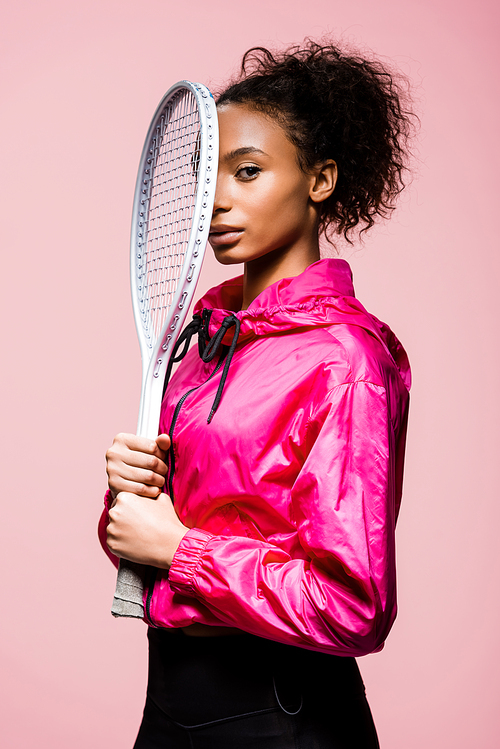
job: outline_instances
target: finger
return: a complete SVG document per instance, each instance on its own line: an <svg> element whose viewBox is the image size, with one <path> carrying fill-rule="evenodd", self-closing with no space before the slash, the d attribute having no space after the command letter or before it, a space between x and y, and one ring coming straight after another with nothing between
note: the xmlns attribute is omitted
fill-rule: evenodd
<svg viewBox="0 0 500 749"><path fill-rule="evenodd" d="M146 473L156 474L162 477L166 475L168 469L166 464L161 457L154 455L133 451L129 451L119 457L124 465L132 468L141 470ZM148 480L146 483L150 483Z"/></svg>
<svg viewBox="0 0 500 749"><path fill-rule="evenodd" d="M149 486L160 488L165 484L165 477L161 474L151 469L143 469L123 463L114 468L110 465L108 473L110 480L115 483L121 480L128 481Z"/></svg>
<svg viewBox="0 0 500 749"><path fill-rule="evenodd" d="M115 465L111 464L108 468L108 473L111 479L117 480L121 479L138 483L143 483L149 486L163 487L165 481L164 470L161 474L155 463L154 468L144 468L123 462L119 462ZM161 463L164 469L167 468Z"/></svg>
<svg viewBox="0 0 500 749"><path fill-rule="evenodd" d="M158 446L155 440L133 434L125 433L120 433L115 437L115 441L122 444L130 450L136 452L148 454L163 458L162 451Z"/></svg>
<svg viewBox="0 0 500 749"><path fill-rule="evenodd" d="M110 485L112 485L112 492L116 495L122 492L126 492L149 499L156 499L161 492L161 486L149 485L143 482L139 482L127 480L119 477L115 480L110 479Z"/></svg>
<svg viewBox="0 0 500 749"><path fill-rule="evenodd" d="M121 474L122 465L124 465L142 469L156 473L163 476L167 473L167 466L163 459L163 452L157 448L158 455L134 450L126 446L123 442L115 441L106 454L107 465L113 470L114 469Z"/></svg>

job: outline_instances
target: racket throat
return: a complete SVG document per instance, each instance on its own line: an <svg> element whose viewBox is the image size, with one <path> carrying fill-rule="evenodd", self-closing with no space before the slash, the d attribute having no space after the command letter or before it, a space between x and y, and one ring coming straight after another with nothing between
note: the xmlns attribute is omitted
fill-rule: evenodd
<svg viewBox="0 0 500 749"><path fill-rule="evenodd" d="M175 407L168 433L171 441L171 445L167 455L168 483L168 494L173 504L174 498L173 482L175 471L175 454L173 444L175 426L181 410L185 402L189 395L207 383L222 367L224 363L228 349L225 346L226 350L223 350L215 368L207 379L199 385L187 391L180 399ZM151 616L151 606L154 588L158 572L157 568L149 568L147 574L147 591L145 613L145 619L150 625L154 626Z"/></svg>

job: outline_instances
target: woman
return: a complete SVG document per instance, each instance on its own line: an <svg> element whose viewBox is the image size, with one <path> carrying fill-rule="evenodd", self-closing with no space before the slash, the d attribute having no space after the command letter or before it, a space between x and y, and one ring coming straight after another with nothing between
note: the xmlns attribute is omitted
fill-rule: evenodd
<svg viewBox="0 0 500 749"><path fill-rule="evenodd" d="M109 489L101 524L102 543L116 564L118 556L152 566L144 597L150 649L148 696L136 747L270 747L377 747L379 743L354 657L381 650L396 615L394 528L400 501L410 373L406 356L396 337L355 299L349 266L341 259L319 259L319 234L350 236L354 230L370 228L377 216L388 216L401 189L410 119L401 104L401 92L388 71L380 64L311 41L277 55L257 47L244 55L240 79L219 95L220 160L209 242L221 264L244 263L244 275L213 289L196 305L194 317L178 344L197 333L199 346L190 349L167 386L157 441L119 434L107 454Z"/></svg>

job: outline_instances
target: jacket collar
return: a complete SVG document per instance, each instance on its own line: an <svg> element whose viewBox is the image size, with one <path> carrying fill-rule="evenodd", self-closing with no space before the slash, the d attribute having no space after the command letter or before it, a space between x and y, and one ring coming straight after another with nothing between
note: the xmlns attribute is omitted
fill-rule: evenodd
<svg viewBox="0 0 500 749"><path fill-rule="evenodd" d="M254 337L265 336L300 328L315 327L347 322L346 311L350 322L366 327L368 313L355 298L350 266L345 260L328 258L320 260L310 265L298 276L281 279L268 287L252 302L247 310L241 310L243 291L243 276L229 280L210 290L195 306L194 313L201 314L203 309L211 310L210 321L206 332L209 338L215 335L228 315L236 314L241 324L239 338L240 344ZM222 343L229 345L231 337L228 332Z"/></svg>
<svg viewBox="0 0 500 749"><path fill-rule="evenodd" d="M350 266L345 260L326 258L313 263L299 276L282 279L265 289L251 304L247 310L241 310L243 283L243 276L229 280L210 290L195 306L194 313L202 315L203 309L211 310L207 332L209 339L218 333L226 317L234 315L240 320L240 329L238 337L238 346L254 338L299 329L326 327L336 324L345 324L361 327L378 339L395 362L408 390L410 386L410 373L408 361L405 351L389 327L370 314L355 297ZM221 342L229 346L232 341L232 332L228 330Z"/></svg>
<svg viewBox="0 0 500 749"><path fill-rule="evenodd" d="M239 318L265 316L265 310L280 308L291 308L326 297L355 296L352 280L352 273L348 263L341 259L322 259L308 266L303 273L295 277L284 278L269 286L256 297L247 310L241 311L243 292L243 276L226 281L208 291L195 307L194 312L200 312L204 308L219 310L225 315L235 312Z"/></svg>

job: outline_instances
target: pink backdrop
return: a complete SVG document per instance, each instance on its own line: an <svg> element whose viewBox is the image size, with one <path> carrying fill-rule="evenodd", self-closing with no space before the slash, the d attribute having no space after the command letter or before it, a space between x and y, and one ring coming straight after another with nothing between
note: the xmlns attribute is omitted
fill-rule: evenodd
<svg viewBox="0 0 500 749"><path fill-rule="evenodd" d="M135 429L140 368L128 290L128 232L135 172L146 127L157 101L171 83L182 77L214 84L228 77L246 47L261 43L292 42L329 31L396 60L414 81L422 124L415 178L395 219L351 256L359 298L378 316L389 321L407 347L413 364L414 382L404 500L398 531L400 614L383 653L359 660L384 749L492 748L499 746L497 676L499 617L498 377L499 257L497 238L499 145L497 92L499 11L493 0L379 0L307 0L252 0L248 8L231 0L168 2L164 0L18 0L3 6L0 28L3 72L1 160L3 281L3 397L2 624L1 650L3 747L122 749L132 745L142 710L146 676L146 631L143 623L113 620L109 613L115 573L98 547L95 530L105 483L103 453L116 431ZM209 259L201 283L203 290L225 274Z"/></svg>

